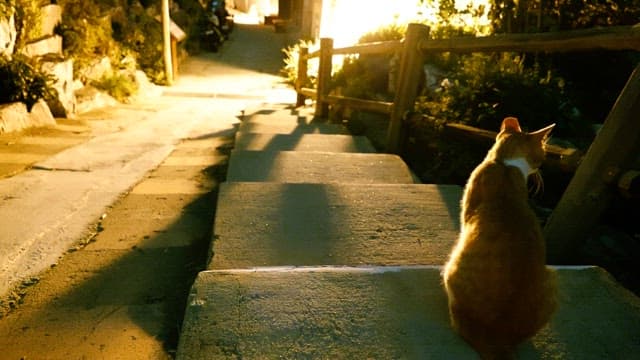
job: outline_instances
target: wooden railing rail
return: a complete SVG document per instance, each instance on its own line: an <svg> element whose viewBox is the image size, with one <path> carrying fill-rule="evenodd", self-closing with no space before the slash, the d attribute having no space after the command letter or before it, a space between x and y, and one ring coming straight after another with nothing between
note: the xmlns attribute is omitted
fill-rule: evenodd
<svg viewBox="0 0 640 360"><path fill-rule="evenodd" d="M515 34L496 35L484 37L462 37L447 39L439 39L425 40L420 43L421 50L428 52L453 52L458 53L481 52L570 52L592 50L640 50L640 25L632 26L618 26L549 33Z"/></svg>

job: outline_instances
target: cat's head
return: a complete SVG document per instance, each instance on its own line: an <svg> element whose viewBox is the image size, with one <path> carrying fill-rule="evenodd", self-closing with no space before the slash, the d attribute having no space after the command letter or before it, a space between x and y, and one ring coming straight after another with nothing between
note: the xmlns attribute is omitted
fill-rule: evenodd
<svg viewBox="0 0 640 360"><path fill-rule="evenodd" d="M525 177L530 174L536 172L544 160L545 156L544 147L549 135L555 124L552 124L534 132L523 132L516 117L507 117L502 122L501 128L496 138L496 143L493 149L495 160L502 162L518 161L525 160L529 168Z"/></svg>

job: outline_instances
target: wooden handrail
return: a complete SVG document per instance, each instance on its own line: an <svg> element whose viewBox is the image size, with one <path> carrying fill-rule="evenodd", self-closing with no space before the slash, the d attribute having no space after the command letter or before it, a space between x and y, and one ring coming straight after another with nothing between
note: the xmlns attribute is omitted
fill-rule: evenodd
<svg viewBox="0 0 640 360"><path fill-rule="evenodd" d="M584 154L580 150L573 148L567 148L551 144L547 144L545 147L546 158L545 162L567 172L572 172L576 170ZM444 125L446 131L457 136L463 136L490 146L494 142L498 132L477 128L463 124L453 123L448 123Z"/></svg>
<svg viewBox="0 0 640 360"><path fill-rule="evenodd" d="M400 49L402 45L402 40L391 40L393 41L374 42L338 48L333 49L333 55L368 54L383 54L390 53L396 51ZM320 56L320 50L317 50L306 55L307 60L308 59Z"/></svg>
<svg viewBox="0 0 640 360"><path fill-rule="evenodd" d="M392 102L386 102L370 100L366 100L357 98L343 96L333 95L328 95L326 99L328 103L338 103L343 104L347 106L373 112L385 114L390 114L392 110L393 104Z"/></svg>
<svg viewBox="0 0 640 360"><path fill-rule="evenodd" d="M517 34L510 34L481 37L464 37L445 39L423 39L420 44L420 50L428 52L454 52L458 53L473 52L498 52L502 51L515 52L561 52L595 50L640 50L640 25L632 26L618 26L580 30L575 30L551 33Z"/></svg>

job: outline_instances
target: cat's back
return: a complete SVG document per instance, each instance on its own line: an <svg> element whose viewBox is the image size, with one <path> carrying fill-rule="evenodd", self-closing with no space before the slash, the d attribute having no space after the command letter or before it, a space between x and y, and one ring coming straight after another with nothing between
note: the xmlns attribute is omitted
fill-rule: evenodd
<svg viewBox="0 0 640 360"><path fill-rule="evenodd" d="M486 222L490 227L486 230L505 231L517 231L528 226L536 227L535 219L527 201L527 189L518 170L495 161L484 161L473 171L465 187L461 207L461 220L463 227L471 225L476 222Z"/></svg>

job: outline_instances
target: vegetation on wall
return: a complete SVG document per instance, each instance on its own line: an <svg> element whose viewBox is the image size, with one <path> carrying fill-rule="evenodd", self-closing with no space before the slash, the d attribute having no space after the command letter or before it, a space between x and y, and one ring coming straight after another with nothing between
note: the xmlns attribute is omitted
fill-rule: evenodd
<svg viewBox="0 0 640 360"><path fill-rule="evenodd" d="M62 7L62 20L55 30L58 35L62 36L64 57L74 61L74 77L107 91L116 98L123 100L136 92L134 77L135 69L142 69L153 82L160 84L165 82L161 25L159 19L161 2L138 0L57 0L56 3ZM3 69L5 76L1 81L12 86L3 86L1 102L6 102L10 99L22 99L31 104L34 98L40 98L54 91L45 88L51 84L50 78L42 78L34 61L27 61L14 55L12 59L2 59ZM27 0L0 0L0 17L7 18L14 14L17 32L16 53L31 41L36 40L40 34L40 7L49 4L48 0L39 1ZM199 21L204 15L204 9L198 0L173 0L171 10L172 18L186 33L194 36L188 37L179 47L179 53L184 53L184 49L198 50ZM106 57L112 68L99 79L87 79L85 75L89 69ZM31 89L27 97L24 89Z"/></svg>
<svg viewBox="0 0 640 360"><path fill-rule="evenodd" d="M41 30L40 26L41 22L41 14L39 9L41 5L40 1L26 0L13 0L8 3L13 3L14 9L15 21L17 33L16 44L16 49L19 49L23 47L29 42L38 38L41 34Z"/></svg>
<svg viewBox="0 0 640 360"><path fill-rule="evenodd" d="M143 70L152 81L160 84L164 83L163 44L160 16L160 2L131 0L59 0L58 2L63 8L63 19L58 31L63 37L65 55L74 59L79 72L100 57L108 56L116 69L122 68L123 59L133 58L139 68ZM195 0L173 0L172 19L188 34L197 33L196 27L199 19L204 14L202 6ZM198 39L194 35L180 45L195 51Z"/></svg>
<svg viewBox="0 0 640 360"><path fill-rule="evenodd" d="M39 63L35 60L26 57L21 55L15 55L10 59L6 56L0 56L0 90L0 103L21 102L25 103L29 111L38 100L42 99L46 100L57 96L52 87L55 78L41 70Z"/></svg>
<svg viewBox="0 0 640 360"><path fill-rule="evenodd" d="M106 92L120 102L125 102L138 91L138 85L128 76L122 73L115 72L113 73L103 75L99 80L92 81L91 84L97 88Z"/></svg>
<svg viewBox="0 0 640 360"><path fill-rule="evenodd" d="M15 10L15 8L16 0L0 0L0 20L6 20L14 14Z"/></svg>

